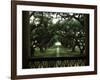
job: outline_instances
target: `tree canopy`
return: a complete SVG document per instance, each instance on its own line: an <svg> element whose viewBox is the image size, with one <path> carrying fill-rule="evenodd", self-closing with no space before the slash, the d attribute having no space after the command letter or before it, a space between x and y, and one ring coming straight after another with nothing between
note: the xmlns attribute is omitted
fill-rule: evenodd
<svg viewBox="0 0 100 80"><path fill-rule="evenodd" d="M88 20L89 19L89 15L88 14L72 13L64 13L60 12L62 13L56 12L40 12L32 11L34 12L30 12L30 18L29 22L31 30L30 29L31 45L34 50L37 47L39 47L41 52L43 52L45 49L50 47L53 46L56 41L60 41L63 47L67 48L71 48L73 52L74 50L75 52L75 48L77 45L80 50L80 54L81 52L82 54L85 49L86 42L85 44L85 42L88 31L86 24L88 24L89 24L89 21L86 23L86 19Z"/></svg>

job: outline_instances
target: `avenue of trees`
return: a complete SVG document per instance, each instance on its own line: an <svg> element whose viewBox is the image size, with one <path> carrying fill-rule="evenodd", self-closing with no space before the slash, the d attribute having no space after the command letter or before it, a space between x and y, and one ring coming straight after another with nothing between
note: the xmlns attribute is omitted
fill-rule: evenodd
<svg viewBox="0 0 100 80"><path fill-rule="evenodd" d="M48 47L52 46L56 41L60 41L64 47L68 48L72 48L72 51L75 51L75 48L77 45L80 50L80 53L83 54L85 49L85 43L86 45L85 40L87 39L86 36L88 36L88 26L89 22L88 24L89 15L85 14L81 14L69 13L57 13L53 12L55 13L43 12L32 12L30 17L34 19L30 21L31 31L31 42L33 50L34 50L35 47L39 47L41 52L45 51L42 49L46 49Z"/></svg>
<svg viewBox="0 0 100 80"><path fill-rule="evenodd" d="M72 13L65 13L49 12L35 12L23 11L23 58L23 64L27 65L27 56L31 56L34 55L35 50L37 47L39 48L41 53L45 51L48 48L54 45L54 43L58 41L61 42L61 43L63 47L71 49L73 53L75 51L75 47L78 47L81 55L87 55L87 57L89 56L88 52L89 42L88 44L89 38L89 14Z"/></svg>

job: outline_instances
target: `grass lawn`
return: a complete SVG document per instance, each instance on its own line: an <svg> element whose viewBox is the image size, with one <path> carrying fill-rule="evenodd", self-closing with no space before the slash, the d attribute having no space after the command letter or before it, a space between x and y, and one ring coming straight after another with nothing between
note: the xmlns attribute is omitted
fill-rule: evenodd
<svg viewBox="0 0 100 80"><path fill-rule="evenodd" d="M39 48L35 48L34 58L35 57L56 57L57 55L57 47L53 46L51 47L46 49L46 51L45 51L42 53L41 53ZM77 48L75 48L75 52L72 52L72 49L65 48L62 46L60 47L59 48L59 57L72 56L79 55L80 53L79 49Z"/></svg>

